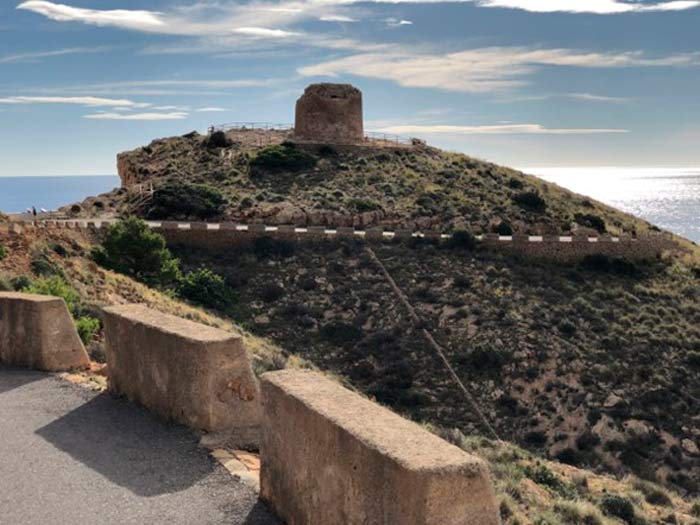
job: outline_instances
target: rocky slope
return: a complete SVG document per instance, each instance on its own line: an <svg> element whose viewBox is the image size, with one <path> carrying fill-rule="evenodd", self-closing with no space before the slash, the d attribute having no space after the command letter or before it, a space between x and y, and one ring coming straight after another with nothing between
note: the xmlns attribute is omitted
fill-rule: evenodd
<svg viewBox="0 0 700 525"><path fill-rule="evenodd" d="M0 289L58 274L79 294L80 300L97 313L100 306L128 302L144 302L157 309L242 333L260 371L287 366L310 366L301 354L315 358L324 369L342 371L346 376L334 376L373 394L419 420L446 423L444 427L431 424L429 428L461 447L484 458L491 466L505 524L531 525L590 524L596 525L661 524L697 525L700 515L700 501L629 475L619 479L542 458L513 445L465 435L456 426L467 430L479 428L469 413L457 405L463 404L416 336L408 334L377 332L372 328L394 324L397 330L409 329L401 323L402 314L392 305L377 273L356 246L317 246L311 251L302 250L281 259L268 256L270 245L240 254L241 269L237 272L226 265L231 284L237 283L239 300L228 320L177 301L121 275L97 267L88 256L95 240L78 231L36 230L18 236L7 233L0 216L0 246L5 247L5 256L0 258ZM499 386L497 374L490 381L481 377L485 369L478 367L476 375L468 377L470 386L494 389L477 393L486 407L509 386ZM363 327L368 327L367 344L349 345L354 330L337 323L358 321L347 309L356 307L365 312ZM454 254L416 246L418 258L405 272L413 272L428 260L432 264L448 261ZM498 296L510 267L505 261L492 260L488 278L498 280L482 294ZM411 278L398 272L399 257L410 253L393 252L389 246L378 252L402 286L409 288ZM482 317L487 328L498 316L487 301L482 315L470 308L470 327L483 325L474 315ZM459 285L472 305L483 298L477 292L484 280L475 273L472 286ZM416 300L415 292L411 297L427 320L439 310L432 301ZM239 318L269 337L260 338L230 323L230 317ZM482 256L459 255L466 265L450 271L450 275L462 275L462 271L477 264ZM340 277L341 266L347 259L352 270L350 280ZM89 347L94 358L100 358L100 334ZM375 367L386 367L387 379L377 382ZM286 352L269 341L288 337ZM194 254L189 263L198 265L207 254ZM504 435L516 435L508 426L498 426ZM265 268L267 283L253 275ZM532 354L532 342L522 350L523 356ZM310 312L302 314L297 303L306 304ZM456 312L463 309L448 292ZM495 345L516 344L505 337ZM384 306L391 310L386 317L378 310ZM419 359L421 368L412 369L413 359ZM335 330L317 328L334 322ZM426 397L420 393L426 387L434 392ZM488 410L488 416L510 417ZM318 255L320 249L330 254L325 258ZM286 293L299 293L297 301ZM348 296L348 285L357 290ZM245 301L251 301L250 312L245 307ZM540 384L539 380L520 383ZM424 251L433 252L427 260ZM282 296L276 286L284 287Z"/></svg>

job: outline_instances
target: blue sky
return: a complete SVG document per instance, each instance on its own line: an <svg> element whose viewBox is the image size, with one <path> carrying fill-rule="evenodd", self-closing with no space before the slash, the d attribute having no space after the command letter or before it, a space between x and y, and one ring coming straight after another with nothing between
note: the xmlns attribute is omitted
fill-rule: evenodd
<svg viewBox="0 0 700 525"><path fill-rule="evenodd" d="M206 0L155 1L71 0L66 4L35 0L3 0L0 15L0 175L114 174L116 153L145 144L153 138L206 129L208 125L236 121L292 122L294 102L308 83L323 81L351 82L364 91L366 128L428 139L430 143L512 166L700 166L700 0L500 0L356 2L349 0Z"/></svg>

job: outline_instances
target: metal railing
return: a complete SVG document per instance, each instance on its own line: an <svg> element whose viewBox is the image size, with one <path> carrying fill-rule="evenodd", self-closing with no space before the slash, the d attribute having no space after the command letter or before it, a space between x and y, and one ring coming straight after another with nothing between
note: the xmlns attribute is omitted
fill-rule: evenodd
<svg viewBox="0 0 700 525"><path fill-rule="evenodd" d="M239 131L243 132L250 131L294 131L294 124L284 123L260 122L231 122L217 125L211 125L208 130L210 134L216 131ZM364 134L366 140L370 142L378 142L401 145L417 145L423 142L418 139L410 138L394 134L380 132L368 131Z"/></svg>

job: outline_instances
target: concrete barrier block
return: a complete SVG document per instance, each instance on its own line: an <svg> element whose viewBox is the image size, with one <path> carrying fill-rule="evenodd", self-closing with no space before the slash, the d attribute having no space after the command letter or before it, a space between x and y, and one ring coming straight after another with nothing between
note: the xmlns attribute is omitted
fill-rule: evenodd
<svg viewBox="0 0 700 525"><path fill-rule="evenodd" d="M173 221L161 221L161 229L166 230L177 230L178 228L178 223Z"/></svg>
<svg viewBox="0 0 700 525"><path fill-rule="evenodd" d="M261 497L290 525L315 523L328 524L495 525L500 523L497 503L487 467L482 461L428 432L421 427L315 373L290 370L265 374L262 378L264 416L261 446Z"/></svg>
<svg viewBox="0 0 700 525"><path fill-rule="evenodd" d="M260 392L241 338L237 335L153 310L141 305L124 305L105 308L105 335L110 390L141 404L163 417L197 429L215 432L231 432L232 438L238 446L258 444L261 413Z"/></svg>
<svg viewBox="0 0 700 525"><path fill-rule="evenodd" d="M234 222L224 222L220 224L220 230L233 230L233 231L237 230L237 224Z"/></svg>
<svg viewBox="0 0 700 525"><path fill-rule="evenodd" d="M203 222L194 222L190 223L190 229L192 230L203 231L208 230L208 224Z"/></svg>
<svg viewBox="0 0 700 525"><path fill-rule="evenodd" d="M307 234L308 236L316 238L320 238L325 237L326 233L326 227L324 226L308 226L307 229Z"/></svg>
<svg viewBox="0 0 700 525"><path fill-rule="evenodd" d="M62 298L38 295L0 292L0 362L11 365L48 371L61 371L89 367L89 357L78 335L66 305Z"/></svg>
<svg viewBox="0 0 700 525"><path fill-rule="evenodd" d="M294 236L296 233L296 227L292 225L279 225L277 230L278 234L286 236Z"/></svg>

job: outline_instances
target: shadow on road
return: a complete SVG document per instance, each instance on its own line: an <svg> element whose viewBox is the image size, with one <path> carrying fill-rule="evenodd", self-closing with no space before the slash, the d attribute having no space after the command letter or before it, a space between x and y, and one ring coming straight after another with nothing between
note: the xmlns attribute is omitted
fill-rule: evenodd
<svg viewBox="0 0 700 525"><path fill-rule="evenodd" d="M56 447L115 483L141 496L148 497L185 490L210 474L214 469L214 463L205 450L198 448L196 436L186 428L162 423L142 408L108 394L101 394L66 415L39 429L36 433Z"/></svg>
<svg viewBox="0 0 700 525"><path fill-rule="evenodd" d="M5 365L0 365L0 394L4 393L36 381L38 381L48 378L47 374L41 372L4 366Z"/></svg>

